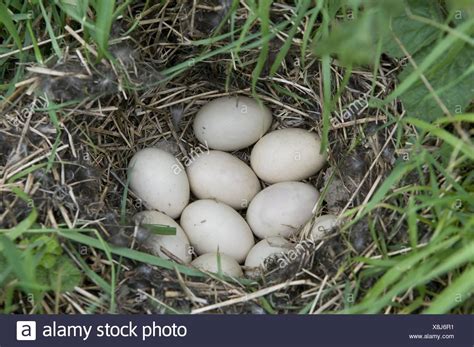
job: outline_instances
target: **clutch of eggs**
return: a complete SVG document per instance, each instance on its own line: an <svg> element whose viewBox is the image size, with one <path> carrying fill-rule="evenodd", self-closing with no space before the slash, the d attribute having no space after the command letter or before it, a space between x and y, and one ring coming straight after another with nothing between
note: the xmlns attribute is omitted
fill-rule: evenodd
<svg viewBox="0 0 474 347"><path fill-rule="evenodd" d="M163 248L184 263L189 263L205 271L218 272L231 276L242 276L240 264L245 263L246 268L263 266L266 257L283 252L293 245L286 239L296 233L313 215L313 210L319 199L319 191L308 183L298 182L316 174L325 165L326 157L321 151L321 142L317 135L304 129L290 128L268 132L272 124L271 111L260 102L244 96L217 98L203 106L194 118L193 127L195 136L207 151L201 151L185 168L172 154L157 148L146 148L139 151L131 159L128 171L129 187L150 211L141 212L135 217L149 224L167 225L176 228L176 235L153 235L149 249L155 255L167 258ZM334 215L319 219L312 232L313 237L320 238L325 234L321 230L335 225ZM240 150L251 146L250 166L229 152ZM239 212L247 208L245 220ZM262 190L261 181L271 185ZM191 254L199 256L191 263ZM191 192L195 200L189 204ZM180 224L174 220L180 217Z"/></svg>

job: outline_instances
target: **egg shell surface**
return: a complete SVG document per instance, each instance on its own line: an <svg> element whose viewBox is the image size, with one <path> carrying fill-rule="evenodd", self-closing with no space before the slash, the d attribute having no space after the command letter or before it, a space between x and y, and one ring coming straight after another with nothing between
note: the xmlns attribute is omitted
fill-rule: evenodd
<svg viewBox="0 0 474 347"><path fill-rule="evenodd" d="M160 225L172 227L176 229L176 235L165 235L151 234L147 241L146 246L151 249L152 253L162 258L169 259L169 257L161 250L161 246L177 257L185 263L191 262L192 256L189 239L180 225L171 218L163 213L156 211L145 211L137 213L134 217L134 220L142 224Z"/></svg>
<svg viewBox="0 0 474 347"><path fill-rule="evenodd" d="M155 148L147 148L139 151L133 156L130 162L128 171L130 187L144 203L148 208L157 210L162 212L174 219L178 217L189 202L190 192L189 182L183 165L171 154L162 150Z"/></svg>
<svg viewBox="0 0 474 347"><path fill-rule="evenodd" d="M257 194L251 202L247 211L247 221L256 236L263 239L272 236L290 237L305 223L312 217L312 211L319 198L319 193L317 189L307 183L297 182L281 182L267 187Z"/></svg>
<svg viewBox="0 0 474 347"><path fill-rule="evenodd" d="M269 237L257 242L253 248L249 252L245 261L245 267L259 267L264 265L265 259L273 255L277 254L281 254L289 250L292 244L292 243L284 238L280 237Z"/></svg>
<svg viewBox="0 0 474 347"><path fill-rule="evenodd" d="M251 200L261 189L259 180L253 171L243 161L228 153L221 151L212 150L207 153L204 153L197 157L187 169L188 176L192 193L199 199L215 199L225 203L235 209L239 209L246 208Z"/></svg>
<svg viewBox="0 0 474 347"><path fill-rule="evenodd" d="M238 263L242 263L245 259L249 251L254 244L254 238L250 228L242 216L229 206L216 200L205 199L198 200L188 205L184 210L181 216L181 225L185 231L189 239L191 244L198 255L217 252L227 255L235 259Z"/></svg>
<svg viewBox="0 0 474 347"><path fill-rule="evenodd" d="M222 274L233 277L242 277L243 275L242 269L235 259L224 254L211 253L207 253L200 256L193 260L191 264L200 270L215 273L219 273L219 259L220 261L220 269Z"/></svg>
<svg viewBox="0 0 474 347"><path fill-rule="evenodd" d="M334 228L338 223L337 218L335 215L329 214L325 214L327 215L322 215L318 217L314 220L314 223L311 231L311 235L314 240L318 240L322 238L330 232L332 228Z"/></svg>
<svg viewBox="0 0 474 347"><path fill-rule="evenodd" d="M287 128L268 133L257 142L253 148L251 154L251 167L260 179L268 183L275 183L287 181L297 181L305 179L317 173L323 166L326 160L326 154L320 154L321 142L318 136L314 133L298 128Z"/></svg>
<svg viewBox="0 0 474 347"><path fill-rule="evenodd" d="M233 151L245 148L253 144L257 141L267 132L271 125L272 121L272 116L270 110L253 99L244 96L230 97L227 96L215 99L203 106L198 112L194 120L193 129L196 137L201 143L206 145L213 149L225 151Z"/></svg>

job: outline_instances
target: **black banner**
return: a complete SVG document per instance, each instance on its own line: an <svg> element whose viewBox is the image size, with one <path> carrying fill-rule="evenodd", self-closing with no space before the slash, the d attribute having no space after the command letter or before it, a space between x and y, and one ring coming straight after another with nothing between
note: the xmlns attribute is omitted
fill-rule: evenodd
<svg viewBox="0 0 474 347"><path fill-rule="evenodd" d="M474 316L450 315L413 315L407 316L383 315L330 315L300 316L294 315L278 316L208 315L190 316L168 315L164 316L124 315L24 315L0 315L0 347L27 346L49 347L60 346L99 346L103 347L140 346L315 346L329 347L362 346L407 347L411 346L442 347L446 346L469 347L474 346Z"/></svg>

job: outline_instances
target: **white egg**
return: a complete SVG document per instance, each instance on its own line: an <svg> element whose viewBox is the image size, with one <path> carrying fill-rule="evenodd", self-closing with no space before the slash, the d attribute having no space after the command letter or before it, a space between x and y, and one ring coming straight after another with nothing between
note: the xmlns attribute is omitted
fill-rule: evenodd
<svg viewBox="0 0 474 347"><path fill-rule="evenodd" d="M196 138L202 143L213 149L228 151L232 151L248 147L257 141L267 132L271 125L272 121L272 116L270 110L256 101L250 98L242 96L235 97L222 97L214 100L208 103L200 109L195 118L193 126Z"/></svg>
<svg viewBox="0 0 474 347"><path fill-rule="evenodd" d="M227 255L233 258L240 263L244 261L249 251L254 244L254 237L249 227L241 215L229 206L221 202L206 199L204 200L198 200L188 205L184 210L181 217L181 224L197 254L219 252Z"/></svg>
<svg viewBox="0 0 474 347"><path fill-rule="evenodd" d="M207 253L200 256L193 260L191 264L200 270L215 273L219 273L220 268L221 273L228 276L237 277L241 277L243 274L242 270L240 266L235 259L224 254L211 253Z"/></svg>
<svg viewBox="0 0 474 347"><path fill-rule="evenodd" d="M187 168L187 172L192 192L198 199L216 199L236 209L246 208L251 200L261 189L259 180L253 171L244 162L228 153L220 151L209 151L208 153L204 153L194 160L191 165Z"/></svg>
<svg viewBox="0 0 474 347"><path fill-rule="evenodd" d="M312 211L319 198L319 192L312 186L308 184L300 182L282 182L267 187L257 194L251 202L247 211L247 220L254 234L260 238L264 238L272 236L277 236L288 237L292 235L304 224L312 217Z"/></svg>
<svg viewBox="0 0 474 347"><path fill-rule="evenodd" d="M265 259L271 256L276 254L280 254L284 253L288 251L293 244L281 237L268 237L258 242L249 252L245 261L245 267L257 267L264 266Z"/></svg>
<svg viewBox="0 0 474 347"><path fill-rule="evenodd" d="M303 129L293 128L286 128L288 129L277 130L270 133L261 138L255 145L251 153L251 166L259 178L268 183L274 183L288 181L297 181L305 179L313 175L322 168L326 160L326 154L320 154L321 143L319 137L314 133L309 132Z"/></svg>
<svg viewBox="0 0 474 347"><path fill-rule="evenodd" d="M128 171L130 187L144 203L148 208L158 210L173 218L177 218L189 201L190 191L188 179L183 166L174 156L167 152L156 148L147 148L139 151L134 155L130 162Z"/></svg>
<svg viewBox="0 0 474 347"><path fill-rule="evenodd" d="M318 240L322 238L330 232L332 228L333 228L338 225L337 217L333 215L329 214L325 215L322 215L318 217L314 220L314 223L311 231L311 235L313 239L314 240Z"/></svg>
<svg viewBox="0 0 474 347"><path fill-rule="evenodd" d="M144 211L138 213L134 216L134 220L141 224L150 224L167 226L176 228L176 235L162 235L152 234L147 238L145 246L150 249L152 253L163 258L170 259L161 249L162 247L185 263L189 263L192 258L192 254L190 244L187 236L178 223L168 216L158 211Z"/></svg>

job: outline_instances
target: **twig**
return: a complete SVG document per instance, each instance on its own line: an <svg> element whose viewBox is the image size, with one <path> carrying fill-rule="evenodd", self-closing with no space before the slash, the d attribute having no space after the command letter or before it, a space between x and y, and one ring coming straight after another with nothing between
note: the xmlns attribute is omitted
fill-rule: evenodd
<svg viewBox="0 0 474 347"><path fill-rule="evenodd" d="M196 314L205 312L228 306L248 301L261 297L290 286L294 286L301 285L310 284L311 282L307 280L294 280L296 281L282 283L266 288L262 289L250 294L246 294L240 297L232 299L204 307L192 310L191 313Z"/></svg>

